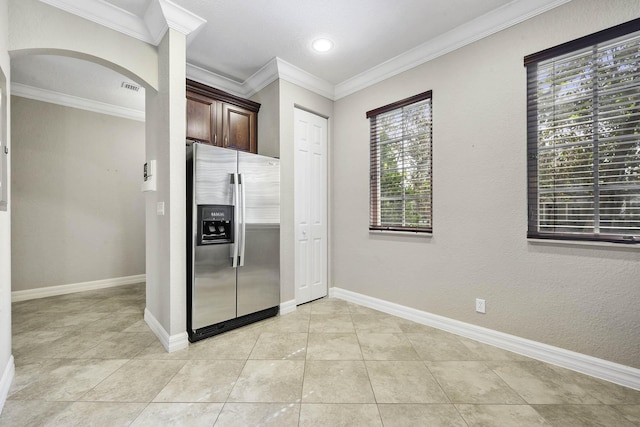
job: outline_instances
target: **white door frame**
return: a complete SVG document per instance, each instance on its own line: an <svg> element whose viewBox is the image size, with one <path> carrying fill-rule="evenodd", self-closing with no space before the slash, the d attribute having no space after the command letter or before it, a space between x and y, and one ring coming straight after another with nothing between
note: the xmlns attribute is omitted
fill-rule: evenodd
<svg viewBox="0 0 640 427"><path fill-rule="evenodd" d="M297 305L326 296L328 292L328 156L328 119L303 109L296 107L294 113L294 180L295 266L295 299Z"/></svg>

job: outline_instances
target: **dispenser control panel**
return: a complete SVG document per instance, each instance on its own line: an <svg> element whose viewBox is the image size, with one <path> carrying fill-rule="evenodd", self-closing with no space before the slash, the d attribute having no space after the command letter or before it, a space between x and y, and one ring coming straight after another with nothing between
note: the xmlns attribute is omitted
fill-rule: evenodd
<svg viewBox="0 0 640 427"><path fill-rule="evenodd" d="M197 245L203 245L227 243L233 243L234 239L233 232L233 214L234 207L230 205L198 205L197 214L198 227L197 234Z"/></svg>

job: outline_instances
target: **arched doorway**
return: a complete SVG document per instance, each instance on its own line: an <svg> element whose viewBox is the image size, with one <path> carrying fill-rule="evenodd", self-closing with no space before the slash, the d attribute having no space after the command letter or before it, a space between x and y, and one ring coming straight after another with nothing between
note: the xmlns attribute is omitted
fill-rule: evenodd
<svg viewBox="0 0 640 427"><path fill-rule="evenodd" d="M142 167L145 158L144 87L134 97L121 84L136 85L131 79L101 65L72 57L35 54L13 58L11 87L12 221L11 225L12 295L14 301L66 294L44 300L43 309L27 311L34 304L13 307L13 352L19 360L26 336L44 330L52 331L60 356L72 356L98 342L123 346L130 345L125 340L133 335L116 332L143 321L145 284L136 285L137 311L132 310L132 299L116 299L105 293L102 299L78 297L71 306L64 298L95 293L77 292L143 282L145 275L145 200L140 188ZM71 333L61 327L76 324L83 327ZM120 323L114 329L114 319Z"/></svg>
<svg viewBox="0 0 640 427"><path fill-rule="evenodd" d="M96 63L68 56L33 54L12 59L12 157L13 161L12 290L13 301L98 288L144 280L145 264L145 203L140 188L140 171L145 161L144 89L126 76ZM127 87L139 88L135 93Z"/></svg>
<svg viewBox="0 0 640 427"><path fill-rule="evenodd" d="M9 10L10 24L7 50L12 60L21 55L42 54L69 56L101 64L126 76L145 88L145 161L157 160L157 191L145 193L145 257L147 282L145 320L166 349L170 351L186 347L188 343L186 331L185 248L185 156L184 143L186 107L184 102L185 90L186 35L169 26L155 46L35 1L11 2ZM156 213L159 203L166 207L163 215Z"/></svg>

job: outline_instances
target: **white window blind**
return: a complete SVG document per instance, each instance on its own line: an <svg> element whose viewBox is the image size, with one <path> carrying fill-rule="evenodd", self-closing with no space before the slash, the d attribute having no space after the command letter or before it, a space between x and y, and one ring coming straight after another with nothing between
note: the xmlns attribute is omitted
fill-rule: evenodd
<svg viewBox="0 0 640 427"><path fill-rule="evenodd" d="M370 120L370 229L422 232L432 232L432 93L429 91L368 112L367 116Z"/></svg>
<svg viewBox="0 0 640 427"><path fill-rule="evenodd" d="M640 31L640 19L524 58L528 76L528 171L529 237L546 238L599 240L640 244Z"/></svg>

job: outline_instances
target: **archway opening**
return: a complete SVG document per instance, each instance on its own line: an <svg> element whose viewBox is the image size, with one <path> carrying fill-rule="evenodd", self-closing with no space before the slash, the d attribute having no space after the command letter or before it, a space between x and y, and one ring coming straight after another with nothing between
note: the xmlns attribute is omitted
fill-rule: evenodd
<svg viewBox="0 0 640 427"><path fill-rule="evenodd" d="M65 51L34 50L27 52L12 53L11 67L12 107L12 292L15 301L145 281L145 199L141 191L142 169L145 160L145 90L153 90L143 80L119 66L89 55ZM119 309L115 306L111 313L102 314L117 314ZM94 320L100 321L98 309Z"/></svg>

